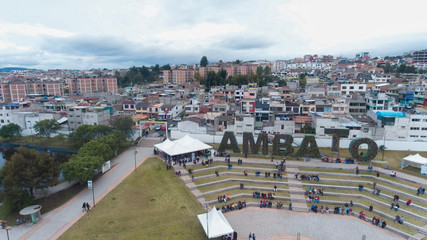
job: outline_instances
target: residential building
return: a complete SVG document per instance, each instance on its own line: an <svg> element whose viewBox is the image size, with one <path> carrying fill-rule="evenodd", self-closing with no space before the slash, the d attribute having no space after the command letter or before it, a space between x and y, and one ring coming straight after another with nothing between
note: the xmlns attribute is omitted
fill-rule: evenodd
<svg viewBox="0 0 427 240"><path fill-rule="evenodd" d="M246 116L242 115L240 116L236 116L234 121L234 125L229 125L229 129L228 127L227 130L232 130L237 135L242 135L244 131L245 132L254 132L255 128L255 118L251 116Z"/></svg>
<svg viewBox="0 0 427 240"><path fill-rule="evenodd" d="M118 89L117 80L116 78L69 78L68 81L69 93L79 95L79 94L92 93L104 92L107 93L114 94L118 93Z"/></svg>
<svg viewBox="0 0 427 240"><path fill-rule="evenodd" d="M356 93L365 93L367 88L366 86L367 86L366 84L352 83L344 83L340 85L341 89L341 93L345 95L350 95Z"/></svg>
<svg viewBox="0 0 427 240"><path fill-rule="evenodd" d="M420 50L418 51L414 51L412 59L413 64L414 63L427 63L427 50Z"/></svg>

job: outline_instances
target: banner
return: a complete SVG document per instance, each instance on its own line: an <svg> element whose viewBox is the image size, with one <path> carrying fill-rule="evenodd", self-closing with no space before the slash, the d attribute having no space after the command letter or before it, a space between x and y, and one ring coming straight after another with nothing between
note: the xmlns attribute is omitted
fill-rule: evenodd
<svg viewBox="0 0 427 240"><path fill-rule="evenodd" d="M102 166L102 173L104 173L111 169L110 161L105 162Z"/></svg>

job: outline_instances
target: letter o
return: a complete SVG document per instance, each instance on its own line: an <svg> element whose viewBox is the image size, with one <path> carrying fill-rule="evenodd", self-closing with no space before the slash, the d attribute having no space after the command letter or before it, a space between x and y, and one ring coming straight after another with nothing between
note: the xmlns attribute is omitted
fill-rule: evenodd
<svg viewBox="0 0 427 240"><path fill-rule="evenodd" d="M357 160L360 161L369 161L375 159L378 153L378 146L375 141L371 140L370 138L362 137L361 138L357 138L352 141L349 146L349 151L352 157ZM360 145L362 145L363 144L367 144L368 148L366 153L361 155L358 153Z"/></svg>

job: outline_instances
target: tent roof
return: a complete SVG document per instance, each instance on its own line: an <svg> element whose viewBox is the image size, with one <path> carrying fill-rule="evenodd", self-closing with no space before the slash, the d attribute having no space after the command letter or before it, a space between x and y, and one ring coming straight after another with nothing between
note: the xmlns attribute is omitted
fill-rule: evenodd
<svg viewBox="0 0 427 240"><path fill-rule="evenodd" d="M183 154L200 151L203 150L212 148L211 146L204 143L197 139L192 138L188 134L180 139L173 141L169 141L171 140L167 139L163 142L159 144L156 144L155 147L169 155L172 156Z"/></svg>
<svg viewBox="0 0 427 240"><path fill-rule="evenodd" d="M216 209L215 205L210 212L198 215L199 222L200 222L205 232L208 236L208 238L214 238L222 236L228 234L233 233L234 231L220 210L216 210ZM209 228L209 231L206 230Z"/></svg>
<svg viewBox="0 0 427 240"><path fill-rule="evenodd" d="M404 158L403 160L408 161L414 162L420 164L427 164L427 158L422 157L422 156L417 153L418 154L412 155L410 155Z"/></svg>

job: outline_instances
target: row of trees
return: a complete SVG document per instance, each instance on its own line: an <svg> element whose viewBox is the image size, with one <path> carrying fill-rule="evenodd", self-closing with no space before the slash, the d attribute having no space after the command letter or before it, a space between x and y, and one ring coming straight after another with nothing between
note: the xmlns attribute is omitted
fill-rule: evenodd
<svg viewBox="0 0 427 240"><path fill-rule="evenodd" d="M123 76L122 77L118 71L115 72L115 76L117 79L119 87L122 87L129 86L132 84L138 84L140 85L154 82L158 80L162 70L170 70L171 68L169 64L162 66L158 64L154 65L156 66L146 67L147 66L137 67L134 66L129 69L129 71Z"/></svg>
<svg viewBox="0 0 427 240"><path fill-rule="evenodd" d="M204 79L197 71L194 76L195 81L199 82L202 86L203 84L208 92L212 87L217 86L228 84L240 86L241 85L246 85L249 83L257 83L260 87L265 86L270 82L275 81L271 73L271 68L268 66L264 67L258 66L255 74L252 72L248 75L243 75L229 76L226 70L222 69L218 72L210 71L207 72L207 75Z"/></svg>
<svg viewBox="0 0 427 240"><path fill-rule="evenodd" d="M55 119L48 119L37 122L33 127L37 135L41 137L45 137L49 139L50 139L50 137L60 129L60 126ZM7 139L13 140L21 136L22 130L20 126L16 124L12 123L10 123L10 124L2 126L0 129L0 137Z"/></svg>
<svg viewBox="0 0 427 240"><path fill-rule="evenodd" d="M5 197L3 209L6 214L32 204L35 189L45 189L57 184L60 170L62 170L65 179L69 181L78 181L82 184L88 180L92 180L97 172L99 172L103 164L113 157L114 153L122 149L131 145L129 139L132 134L133 121L129 118L118 118L112 121L112 127L100 125L82 125L74 132L69 137L69 141L73 142L75 147L79 149L78 153L74 155L66 162L61 165L57 162L49 155L45 154L41 154L34 150L21 147L8 158L0 174L5 192ZM8 135L12 138L20 135L20 128L10 124L0 128L0 133L5 132L13 132ZM40 129L39 131L49 137L55 127L48 129ZM43 122L41 126L45 126Z"/></svg>
<svg viewBox="0 0 427 240"><path fill-rule="evenodd" d="M418 73L422 74L426 72L425 70L418 69L413 66L414 65L409 66L405 64L401 64L398 68L397 65L391 65L388 61L383 68L385 73Z"/></svg>

